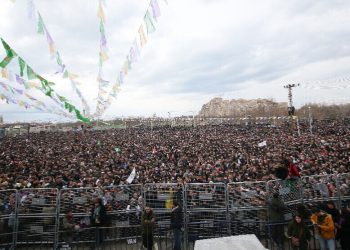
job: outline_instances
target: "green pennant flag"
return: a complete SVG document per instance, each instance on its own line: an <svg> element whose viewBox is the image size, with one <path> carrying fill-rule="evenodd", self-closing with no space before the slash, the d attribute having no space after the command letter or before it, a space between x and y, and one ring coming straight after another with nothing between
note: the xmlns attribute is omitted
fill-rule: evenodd
<svg viewBox="0 0 350 250"><path fill-rule="evenodd" d="M38 23L37 32L40 34L44 35L44 25L43 20L40 14L38 12Z"/></svg>
<svg viewBox="0 0 350 250"><path fill-rule="evenodd" d="M24 69L26 65L25 61L20 57L18 57L19 64L20 68L20 76L23 77L24 73Z"/></svg>
<svg viewBox="0 0 350 250"><path fill-rule="evenodd" d="M120 153L121 151L122 150L118 147L116 147L114 148L115 152Z"/></svg>
<svg viewBox="0 0 350 250"><path fill-rule="evenodd" d="M13 58L13 57L6 56L0 63L0 67L3 68L4 68L10 63Z"/></svg>
<svg viewBox="0 0 350 250"><path fill-rule="evenodd" d="M67 108L70 113L74 110L75 110L75 107L71 104L67 102L64 102L65 108L66 110Z"/></svg>
<svg viewBox="0 0 350 250"><path fill-rule="evenodd" d="M11 57L11 59L16 56L17 56L16 52L12 50L10 46L1 38L2 43L4 48L6 51L7 57Z"/></svg>
<svg viewBox="0 0 350 250"><path fill-rule="evenodd" d="M56 52L56 56L57 64L61 66L62 66L62 62L59 52Z"/></svg>
<svg viewBox="0 0 350 250"><path fill-rule="evenodd" d="M37 77L35 73L31 67L27 65L27 76L29 80L36 79Z"/></svg>
<svg viewBox="0 0 350 250"><path fill-rule="evenodd" d="M77 118L85 123L91 123L91 121L87 118L82 116L79 110L75 109L74 110Z"/></svg>
<svg viewBox="0 0 350 250"><path fill-rule="evenodd" d="M63 102L67 102L68 100L64 97L60 95L56 94L60 101Z"/></svg>
<svg viewBox="0 0 350 250"><path fill-rule="evenodd" d="M52 95L53 89L49 88L50 89L46 90L45 95L51 97L52 97Z"/></svg>
<svg viewBox="0 0 350 250"><path fill-rule="evenodd" d="M68 72L69 71L65 70L63 76L63 78L68 78Z"/></svg>
<svg viewBox="0 0 350 250"><path fill-rule="evenodd" d="M144 17L144 21L146 25L147 33L148 34L154 32L156 30L151 18L151 16L149 12L150 11L147 11Z"/></svg>

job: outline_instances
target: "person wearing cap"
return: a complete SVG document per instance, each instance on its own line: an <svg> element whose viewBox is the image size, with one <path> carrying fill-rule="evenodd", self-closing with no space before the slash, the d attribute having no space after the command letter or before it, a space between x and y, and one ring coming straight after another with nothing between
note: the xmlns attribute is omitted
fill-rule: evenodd
<svg viewBox="0 0 350 250"><path fill-rule="evenodd" d="M326 250L326 245L328 248L328 250L335 250L335 227L334 222L331 215L326 213L327 212L323 211L321 207L319 207L315 209L313 214L312 214L310 219L315 228L315 233L320 245L320 249L322 250Z"/></svg>

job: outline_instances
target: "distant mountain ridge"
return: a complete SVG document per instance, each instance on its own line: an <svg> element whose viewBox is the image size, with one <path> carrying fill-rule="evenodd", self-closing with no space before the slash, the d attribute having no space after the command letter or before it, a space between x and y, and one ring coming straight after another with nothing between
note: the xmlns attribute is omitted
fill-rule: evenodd
<svg viewBox="0 0 350 250"><path fill-rule="evenodd" d="M211 99L208 103L204 104L199 112L198 117L233 117L258 116L281 116L286 114L288 105L287 102L276 102L272 100L266 99L253 99L249 100L245 99L239 99L225 100L220 97L216 97Z"/></svg>

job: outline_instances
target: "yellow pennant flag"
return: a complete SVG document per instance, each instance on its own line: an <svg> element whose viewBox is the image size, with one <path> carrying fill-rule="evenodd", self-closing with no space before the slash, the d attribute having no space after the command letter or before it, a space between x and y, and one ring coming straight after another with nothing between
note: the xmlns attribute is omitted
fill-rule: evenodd
<svg viewBox="0 0 350 250"><path fill-rule="evenodd" d="M124 75L127 75L128 73L128 63L129 62L125 61L124 66Z"/></svg>
<svg viewBox="0 0 350 250"><path fill-rule="evenodd" d="M2 78L6 78L7 80L8 76L7 69L3 68L1 71Z"/></svg>
<svg viewBox="0 0 350 250"><path fill-rule="evenodd" d="M103 10L101 1L100 0L99 7L97 15L101 20L103 22L105 22L106 18Z"/></svg>
<svg viewBox="0 0 350 250"><path fill-rule="evenodd" d="M72 73L68 73L68 77L71 81L72 80L78 77L78 75ZM75 81L74 83L76 83Z"/></svg>
<svg viewBox="0 0 350 250"><path fill-rule="evenodd" d="M104 62L108 60L108 56L106 52L102 51L100 53L100 58L102 62Z"/></svg>
<svg viewBox="0 0 350 250"><path fill-rule="evenodd" d="M143 25L141 25L138 31L140 36L140 42L141 46L144 46L147 42L147 40L144 32Z"/></svg>

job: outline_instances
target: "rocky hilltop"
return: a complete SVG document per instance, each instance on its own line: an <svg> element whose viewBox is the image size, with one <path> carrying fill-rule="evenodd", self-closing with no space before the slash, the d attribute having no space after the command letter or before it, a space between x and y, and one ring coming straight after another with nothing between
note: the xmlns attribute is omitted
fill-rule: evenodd
<svg viewBox="0 0 350 250"><path fill-rule="evenodd" d="M198 115L201 117L244 117L249 115L254 117L261 116L281 116L286 114L288 106L286 102L279 103L272 100L266 99L252 99L254 100L239 99L225 100L219 97L215 97L207 103L203 105Z"/></svg>

